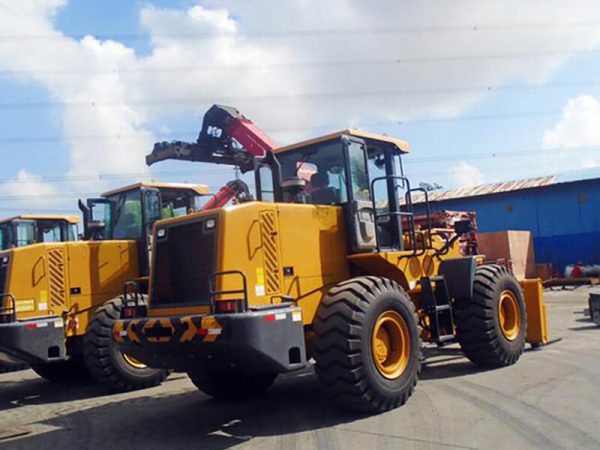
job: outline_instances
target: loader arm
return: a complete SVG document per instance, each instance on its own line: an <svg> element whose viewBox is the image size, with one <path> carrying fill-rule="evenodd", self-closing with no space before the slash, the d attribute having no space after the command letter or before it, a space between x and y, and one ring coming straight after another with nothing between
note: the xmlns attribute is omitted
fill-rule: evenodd
<svg viewBox="0 0 600 450"><path fill-rule="evenodd" d="M231 180L217 192L212 199L205 204L200 210L203 211L215 208L219 208L224 206L232 199L236 198L240 201L247 201L252 198L247 184L241 180Z"/></svg>
<svg viewBox="0 0 600 450"><path fill-rule="evenodd" d="M250 120L244 117L237 109L220 105L213 105L205 114L201 131L196 142L192 143L177 141L156 143L151 154L147 155L146 160L147 165L151 165L157 162L170 159L219 164L233 165L238 167L244 172L254 169L254 159L264 159L275 147L273 141Z"/></svg>

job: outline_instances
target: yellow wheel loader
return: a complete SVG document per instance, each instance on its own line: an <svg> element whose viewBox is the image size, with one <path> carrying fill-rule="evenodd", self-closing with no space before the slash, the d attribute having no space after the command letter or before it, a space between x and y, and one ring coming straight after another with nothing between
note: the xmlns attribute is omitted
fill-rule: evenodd
<svg viewBox="0 0 600 450"><path fill-rule="evenodd" d="M0 250L5 250L45 242L60 242L73 241L77 239L77 225L80 221L78 216L73 215L49 214L24 214L0 220Z"/></svg>
<svg viewBox="0 0 600 450"><path fill-rule="evenodd" d="M0 290L3 294L0 312L0 360L11 363L27 363L41 376L53 381L67 380L91 374L98 380L121 390L136 389L160 383L167 375L167 370L149 368L133 358L119 352L111 342L110 333L112 322L121 316L123 309L123 286L129 281L137 282L139 299L145 298L151 228L155 220L183 215L198 208L209 193L207 186L175 183L138 183L105 193L100 198L79 202L83 213L83 240L69 242L75 235L71 226L78 218L70 218L63 224L54 217L21 216L10 222L0 224L4 250L0 252Z"/></svg>
<svg viewBox="0 0 600 450"><path fill-rule="evenodd" d="M0 251L29 245L40 242L59 242L72 241L77 239L77 225L80 221L78 216L73 215L51 214L24 214L0 220ZM20 361L15 361L3 359L0 353L0 372L12 371L22 369L28 367L27 363Z"/></svg>
<svg viewBox="0 0 600 450"><path fill-rule="evenodd" d="M379 413L405 404L417 383L423 342L441 345L457 341L469 359L480 366L501 367L517 362L527 341L536 346L548 341L540 280L517 280L505 267L478 264L476 257L461 257L457 239L472 229L469 221L458 222L453 238L430 227L417 227L413 215L412 194L423 189L412 188L402 169L401 157L410 151L407 143L398 139L356 130L346 130L267 152L254 160L257 201L155 222L148 302L141 306L132 300L129 304L137 317L116 320L112 334L121 351L152 367L169 368L188 373L193 383L203 392L217 398L240 398L265 391L279 374L305 368L314 357L316 372L333 400L347 408ZM204 162L208 150L201 141L185 145L186 154L158 145L146 161L173 158Z"/></svg>

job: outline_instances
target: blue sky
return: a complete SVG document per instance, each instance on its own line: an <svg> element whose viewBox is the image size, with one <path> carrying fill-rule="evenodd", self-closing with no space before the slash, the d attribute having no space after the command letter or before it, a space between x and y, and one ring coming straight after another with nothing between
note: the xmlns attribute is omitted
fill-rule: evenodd
<svg viewBox="0 0 600 450"><path fill-rule="evenodd" d="M76 196L89 195L142 178L202 182L216 188L232 177L228 168L167 162L147 172L142 159L156 139L195 140L205 110L213 103L225 101L237 107L282 144L352 125L406 139L414 151L404 159L408 175L415 181L425 181L453 188L480 182L492 182L538 176L600 165L600 32L600 9L591 2L534 2L523 8L518 1L487 7L469 1L436 3L437 7L382 1L378 12L363 11L355 0L336 0L315 20L312 2L291 2L287 5L263 0L254 8L241 1L98 1L26 0L23 7L0 3L0 20L11 25L0 33L0 147L5 158L0 168L0 215L39 210L74 210ZM294 36L292 30L317 31L316 36ZM386 19L400 14L412 20L405 23ZM212 39L210 34L225 32L234 37ZM405 58L410 62L394 65L388 62ZM157 99L178 102L148 105ZM395 33L403 26L417 31ZM274 33L270 36L257 35L258 30ZM420 91L411 96L402 89ZM477 34L467 30L478 25ZM102 101L119 106L102 106Z"/></svg>

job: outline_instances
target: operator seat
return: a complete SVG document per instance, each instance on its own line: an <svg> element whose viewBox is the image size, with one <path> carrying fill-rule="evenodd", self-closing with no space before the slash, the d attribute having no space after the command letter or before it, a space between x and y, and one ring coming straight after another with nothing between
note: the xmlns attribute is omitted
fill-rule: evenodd
<svg viewBox="0 0 600 450"><path fill-rule="evenodd" d="M338 202L338 197L335 189L329 186L329 178L327 172L317 172L311 175L310 181L312 189L311 193L312 203L315 204L334 204Z"/></svg>

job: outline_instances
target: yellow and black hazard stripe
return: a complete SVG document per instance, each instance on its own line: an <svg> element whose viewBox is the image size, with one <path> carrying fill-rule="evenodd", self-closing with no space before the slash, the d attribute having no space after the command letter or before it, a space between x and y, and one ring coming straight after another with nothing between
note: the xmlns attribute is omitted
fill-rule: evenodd
<svg viewBox="0 0 600 450"><path fill-rule="evenodd" d="M116 341L122 343L140 343L145 342L162 344L167 343L190 342L214 342L224 335L224 328L214 316L183 316L181 317L157 318L147 318L116 321L113 327L113 334Z"/></svg>

